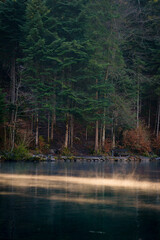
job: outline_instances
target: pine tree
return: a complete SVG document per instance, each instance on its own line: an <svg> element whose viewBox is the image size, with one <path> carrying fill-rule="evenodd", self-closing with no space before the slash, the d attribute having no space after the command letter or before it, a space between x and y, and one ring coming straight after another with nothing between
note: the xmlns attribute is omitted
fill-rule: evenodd
<svg viewBox="0 0 160 240"><path fill-rule="evenodd" d="M9 70L10 84L10 99L12 105L14 105L16 96L16 92L17 80L16 72L18 71L17 66L16 60L20 53L20 42L22 37L22 33L21 26L23 25L24 21L24 17L25 5L24 1L20 0L15 1L11 0L7 0L5 1L0 1L0 49L1 53L0 60L3 65L3 69L6 73L6 75ZM12 116L13 118L13 113Z"/></svg>
<svg viewBox="0 0 160 240"><path fill-rule="evenodd" d="M56 52L58 56L61 63L57 77L57 83L59 88L58 92L57 101L57 107L62 119L66 120L66 126L65 141L64 145L67 149L68 145L73 146L73 126L74 118L79 118L81 115L84 96L83 91L81 87L83 85L84 79L83 75L88 61L88 44L84 36L85 18L83 14L83 1L76 0L72 1L61 0L56 2L54 8L53 13L55 17L56 24L55 26L60 42L59 46L57 47ZM70 137L70 144L69 141L69 135Z"/></svg>
<svg viewBox="0 0 160 240"><path fill-rule="evenodd" d="M20 42L22 37L22 30L21 28L24 22L24 17L25 5L24 1L20 0L15 1L11 0L5 1L0 1L0 52L1 50L0 62L2 66L3 72L3 76L8 80L9 78L9 84L10 86L7 92L8 97L7 98L9 102L8 107L9 105L9 112L8 110L9 115L10 127L10 145L12 150L14 147L15 132L16 118L17 113L16 112L16 102L18 94L18 89L19 81L18 77L19 73L19 66L17 62L17 59L21 54Z"/></svg>
<svg viewBox="0 0 160 240"><path fill-rule="evenodd" d="M53 96L54 92L53 80L52 79L54 72L52 69L54 66L53 62L57 63L57 59L54 55L54 42L57 40L55 32L51 31L52 19L49 18L50 11L45 4L45 1L41 0L30 0L27 2L26 15L26 22L23 28L24 30L24 40L22 43L24 57L22 60L25 69L23 75L25 87L30 90L31 99L31 106L35 113L36 125L36 145L38 145L39 126L39 116L41 111L46 114L45 109L49 112L52 110L51 102L50 98Z"/></svg>

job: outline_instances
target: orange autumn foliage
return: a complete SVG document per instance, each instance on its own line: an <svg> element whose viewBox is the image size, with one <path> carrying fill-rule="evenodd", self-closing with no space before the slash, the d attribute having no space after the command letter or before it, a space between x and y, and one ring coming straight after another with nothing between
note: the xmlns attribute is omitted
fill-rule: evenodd
<svg viewBox="0 0 160 240"><path fill-rule="evenodd" d="M129 148L131 150L136 152L140 154L147 153L151 151L151 143L149 138L149 134L145 127L141 126L137 128L136 129L128 130L123 133L123 142L124 146Z"/></svg>
<svg viewBox="0 0 160 240"><path fill-rule="evenodd" d="M158 137L153 139L152 142L152 146L154 150L156 150L157 153L159 153L160 147L160 134Z"/></svg>

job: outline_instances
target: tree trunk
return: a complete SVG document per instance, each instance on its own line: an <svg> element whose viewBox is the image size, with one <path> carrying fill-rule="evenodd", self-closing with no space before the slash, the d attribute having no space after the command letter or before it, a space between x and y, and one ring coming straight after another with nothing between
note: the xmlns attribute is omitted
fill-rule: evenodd
<svg viewBox="0 0 160 240"><path fill-rule="evenodd" d="M86 129L86 142L88 139L88 135L87 126Z"/></svg>
<svg viewBox="0 0 160 240"><path fill-rule="evenodd" d="M13 123L12 134L12 138L11 149L11 153L13 151L15 144L15 135L16 127L17 117L18 109L18 105L16 105L16 110L15 111Z"/></svg>
<svg viewBox="0 0 160 240"><path fill-rule="evenodd" d="M96 124L96 128L95 141L95 152L99 151L98 150L98 146L99 148L98 143L99 127L99 124L97 119Z"/></svg>
<svg viewBox="0 0 160 240"><path fill-rule="evenodd" d="M137 78L138 78L137 82L138 80L137 85L137 111L136 115L137 121L137 129L139 126L139 121L140 107L140 86L139 77L137 73Z"/></svg>
<svg viewBox="0 0 160 240"><path fill-rule="evenodd" d="M115 148L116 144L115 143L115 131L113 126L112 135L112 148Z"/></svg>
<svg viewBox="0 0 160 240"><path fill-rule="evenodd" d="M105 138L106 124L105 120L106 114L106 107L104 107L104 110L103 123L102 138L102 146L104 149L105 142ZM105 84L108 78L109 71L109 67L107 67L106 71L105 80ZM104 98L106 98L106 94L104 94Z"/></svg>
<svg viewBox="0 0 160 240"><path fill-rule="evenodd" d="M102 137L102 146L104 149L105 141L105 135L106 127L105 120L106 112L106 108L104 108L104 117L103 124Z"/></svg>
<svg viewBox="0 0 160 240"><path fill-rule="evenodd" d="M137 129L139 126L139 114L140 110L139 101L139 91L138 89L137 98L137 115L136 113L137 117Z"/></svg>
<svg viewBox="0 0 160 240"><path fill-rule="evenodd" d="M160 96L158 100L157 114L157 122L156 135L157 139L159 135L159 126L160 122L159 124L160 118Z"/></svg>
<svg viewBox="0 0 160 240"><path fill-rule="evenodd" d="M99 143L99 147L101 151L102 149L102 137L103 129L103 125L101 123L100 132Z"/></svg>
<svg viewBox="0 0 160 240"><path fill-rule="evenodd" d="M5 124L4 126L4 149L6 150L7 137L6 128Z"/></svg>
<svg viewBox="0 0 160 240"><path fill-rule="evenodd" d="M32 113L31 122L31 131L33 134L34 124L34 115Z"/></svg>
<svg viewBox="0 0 160 240"><path fill-rule="evenodd" d="M52 114L51 125L51 140L53 143L54 131L55 120L56 122L55 117L55 110Z"/></svg>
<svg viewBox="0 0 160 240"><path fill-rule="evenodd" d="M68 116L67 114L66 125L66 129L65 138L65 142L64 147L67 148L68 148L68 139L69 135L68 137L69 131L69 125Z"/></svg>
<svg viewBox="0 0 160 240"><path fill-rule="evenodd" d="M158 116L157 118L158 114L158 107L157 107L155 119L154 129L154 133L156 136L157 123Z"/></svg>
<svg viewBox="0 0 160 240"><path fill-rule="evenodd" d="M96 120L96 124L95 137L95 152L99 151L98 150L99 145L98 147L98 141L99 129L99 125L98 120ZM96 100L98 100L98 91L96 91ZM96 86L98 83L98 79L96 79Z"/></svg>
<svg viewBox="0 0 160 240"><path fill-rule="evenodd" d="M11 75L10 73L11 81L11 103L14 104L15 103L16 91L16 74L15 65L16 61L14 56L12 57L11 66Z"/></svg>
<svg viewBox="0 0 160 240"><path fill-rule="evenodd" d="M10 126L9 129L10 134L8 135L10 135L9 144L10 149L12 149L12 145L13 133L13 126Z"/></svg>
<svg viewBox="0 0 160 240"><path fill-rule="evenodd" d="M148 128L150 128L151 122L151 101L150 99L149 106L148 119Z"/></svg>
<svg viewBox="0 0 160 240"><path fill-rule="evenodd" d="M38 147L39 141L39 123L38 112L36 115L36 147Z"/></svg>
<svg viewBox="0 0 160 240"><path fill-rule="evenodd" d="M115 131L114 120L112 118L112 148L115 148L116 144L115 139Z"/></svg>
<svg viewBox="0 0 160 240"><path fill-rule="evenodd" d="M71 126L70 124L71 138L71 148L73 148L73 144L74 134L74 124L73 115L71 115L71 121L70 122Z"/></svg>
<svg viewBox="0 0 160 240"><path fill-rule="evenodd" d="M103 126L102 135L102 146L104 149L105 143L105 137L106 127L104 122Z"/></svg>
<svg viewBox="0 0 160 240"><path fill-rule="evenodd" d="M50 141L50 114L48 114L48 144Z"/></svg>
<svg viewBox="0 0 160 240"><path fill-rule="evenodd" d="M71 144L71 130L70 125L69 123L68 130L68 146L72 145Z"/></svg>
<svg viewBox="0 0 160 240"><path fill-rule="evenodd" d="M13 56L11 62L11 70L10 74L11 82L11 104L15 105L13 104L15 104L16 92L16 74L15 65L16 67L15 62L16 64L15 56ZM14 110L12 110L11 117L11 122L15 121L14 120Z"/></svg>
<svg viewBox="0 0 160 240"><path fill-rule="evenodd" d="M54 99L53 110L52 114L51 127L51 140L53 143L54 131L54 126L56 123L56 94L54 94Z"/></svg>
<svg viewBox="0 0 160 240"><path fill-rule="evenodd" d="M14 103L16 108L13 112L12 110L12 125L13 123L11 138L11 152L13 151L15 144L15 140L16 124L17 120L18 108L19 107L18 103L19 89L21 85L21 78L20 76L20 80L17 86L17 90L15 87L15 67L14 68L14 78L13 76L14 80L14 91L13 96L14 94ZM14 64L15 65L15 61Z"/></svg>
<svg viewBox="0 0 160 240"><path fill-rule="evenodd" d="M51 140L53 143L54 130L54 120L52 115L51 124Z"/></svg>

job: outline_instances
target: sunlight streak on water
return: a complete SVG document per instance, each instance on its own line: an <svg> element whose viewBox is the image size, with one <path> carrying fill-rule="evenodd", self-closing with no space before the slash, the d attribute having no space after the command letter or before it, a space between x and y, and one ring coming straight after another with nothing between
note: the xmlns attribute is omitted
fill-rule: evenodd
<svg viewBox="0 0 160 240"><path fill-rule="evenodd" d="M30 187L57 188L65 186L64 184L75 184L80 187L84 186L97 187L101 187L101 186L114 188L125 189L131 189L135 190L135 189L143 191L152 192L159 192L160 190L160 183L158 182L144 181L139 181L135 179L129 179L126 175L126 179L116 178L91 178L63 176L58 176L36 175L28 175L8 174L0 174L0 183L3 185L10 185L20 187Z"/></svg>

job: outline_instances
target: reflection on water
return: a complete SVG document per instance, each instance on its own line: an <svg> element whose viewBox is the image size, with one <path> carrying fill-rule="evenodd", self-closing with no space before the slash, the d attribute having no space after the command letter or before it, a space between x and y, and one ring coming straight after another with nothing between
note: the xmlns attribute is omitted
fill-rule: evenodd
<svg viewBox="0 0 160 240"><path fill-rule="evenodd" d="M84 163L35 163L1 163L0 168L0 239L50 239L60 240L85 239L115 239L122 240L135 239L160 240L160 173L159 169L160 165L156 163L127 164L99 163Z"/></svg>

